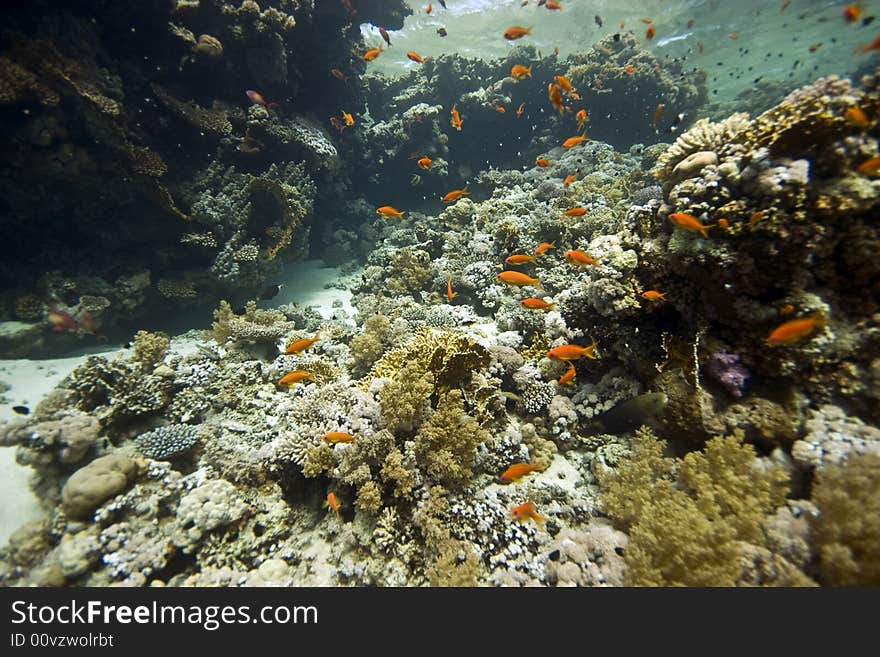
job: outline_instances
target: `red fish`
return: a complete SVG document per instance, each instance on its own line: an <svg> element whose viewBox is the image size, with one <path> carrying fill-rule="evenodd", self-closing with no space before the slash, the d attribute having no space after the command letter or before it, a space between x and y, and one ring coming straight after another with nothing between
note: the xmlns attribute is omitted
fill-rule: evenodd
<svg viewBox="0 0 880 657"><path fill-rule="evenodd" d="M381 36L388 46L392 46L392 44L390 40L390 36L385 28L380 26L378 30Z"/></svg>
<svg viewBox="0 0 880 657"><path fill-rule="evenodd" d="M560 385L571 385L576 374L576 370L573 363L569 362L569 369L556 381Z"/></svg>
<svg viewBox="0 0 880 657"><path fill-rule="evenodd" d="M523 477L533 472L542 470L542 468L534 464L522 463L514 463L499 476L503 483L508 483L517 482Z"/></svg>
<svg viewBox="0 0 880 657"><path fill-rule="evenodd" d="M517 26L513 26L504 31L504 38L508 40L515 40L523 37L527 35L531 34L531 27L527 28Z"/></svg>
<svg viewBox="0 0 880 657"><path fill-rule="evenodd" d="M331 69L331 74L338 79L342 80L343 81L347 81L348 77L348 76L344 74L341 70L334 68L335 69Z"/></svg>
<svg viewBox="0 0 880 657"><path fill-rule="evenodd" d="M249 99L252 103L257 104L263 107L267 110L271 109L273 107L277 107L279 103L271 102L267 102L263 96L258 92L254 90L246 90L246 94Z"/></svg>
<svg viewBox="0 0 880 657"><path fill-rule="evenodd" d="M546 518L538 513L534 505L530 502L524 502L524 503L511 507L510 512L519 522L527 522L532 519L539 527L543 527L543 524L546 520Z"/></svg>

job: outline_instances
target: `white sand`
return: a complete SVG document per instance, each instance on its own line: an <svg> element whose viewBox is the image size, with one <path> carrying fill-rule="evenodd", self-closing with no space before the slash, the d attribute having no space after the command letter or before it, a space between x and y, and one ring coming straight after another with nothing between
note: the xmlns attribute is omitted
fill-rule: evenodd
<svg viewBox="0 0 880 657"><path fill-rule="evenodd" d="M0 360L0 380L9 384L12 389L2 394L9 403L0 403L0 422L22 418L11 409L19 404L33 409L45 395L90 355L96 354L111 357L124 350L122 345L107 345L102 352L92 348L81 355L64 358L40 360L19 359L15 360ZM351 304L351 294L346 290L329 288L325 290L326 285L339 278L339 269L322 266L321 261L313 260L288 265L282 280L284 286L277 297L268 302L261 302L260 307L271 307L294 302L302 306L313 305L326 320L341 308L351 317L355 312ZM41 513L36 499L28 486L29 468L18 465L14 459L15 448L0 448L0 544L5 543L10 535L25 522L40 517ZM194 351L197 340L193 333L187 332L173 336L171 350L184 354ZM208 309L204 314L204 325L190 328L205 329L210 327L212 313Z"/></svg>

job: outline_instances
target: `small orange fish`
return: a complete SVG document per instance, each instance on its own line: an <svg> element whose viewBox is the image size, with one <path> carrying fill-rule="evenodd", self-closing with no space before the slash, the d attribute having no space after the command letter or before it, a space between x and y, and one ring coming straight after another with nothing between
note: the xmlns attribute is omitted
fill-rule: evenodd
<svg viewBox="0 0 880 657"><path fill-rule="evenodd" d="M587 114L585 109L580 109L575 115L578 125L578 130L582 130L585 124L588 120Z"/></svg>
<svg viewBox="0 0 880 657"><path fill-rule="evenodd" d="M531 297L520 300L520 304L524 307L533 310L551 310L555 308L555 303L551 303L539 298Z"/></svg>
<svg viewBox="0 0 880 657"><path fill-rule="evenodd" d="M579 206L565 210L563 214L568 217L583 216L588 212L585 208Z"/></svg>
<svg viewBox="0 0 880 657"><path fill-rule="evenodd" d="M351 443L356 441L356 437L346 432L336 431L326 432L322 437L323 439L333 444L342 443Z"/></svg>
<svg viewBox="0 0 880 657"><path fill-rule="evenodd" d="M451 116L451 124L456 130L461 131L462 125L462 120L458 111L455 105L454 105L450 112Z"/></svg>
<svg viewBox="0 0 880 657"><path fill-rule="evenodd" d="M645 299L651 301L665 300L665 294L655 290L648 290L641 294L640 296Z"/></svg>
<svg viewBox="0 0 880 657"><path fill-rule="evenodd" d="M791 304L784 304L779 310L779 314L784 316L790 314L795 311L795 306Z"/></svg>
<svg viewBox="0 0 880 657"><path fill-rule="evenodd" d="M739 36L735 33L730 33L726 36L728 36L728 38L732 40L736 40L738 37Z"/></svg>
<svg viewBox="0 0 880 657"><path fill-rule="evenodd" d="M546 518L538 513L534 505L530 502L524 502L524 503L511 507L510 512L517 521L522 522L527 522L532 519L539 527L543 527L543 524L546 520Z"/></svg>
<svg viewBox="0 0 880 657"><path fill-rule="evenodd" d="M635 66L631 65L626 65L624 68L625 72L630 74L635 72L636 68Z"/></svg>
<svg viewBox="0 0 880 657"><path fill-rule="evenodd" d="M338 519L341 520L341 517L339 511L341 506L335 494L331 491L330 493L329 491L323 506L334 511Z"/></svg>
<svg viewBox="0 0 880 657"><path fill-rule="evenodd" d="M547 159L543 158L536 158L535 164L539 167L549 167L550 163Z"/></svg>
<svg viewBox="0 0 880 657"><path fill-rule="evenodd" d="M506 109L505 107L500 105L496 105L495 108L495 110L499 113L503 114L506 113Z"/></svg>
<svg viewBox="0 0 880 657"><path fill-rule="evenodd" d="M342 111L342 115L345 125L349 127L354 125L355 122L353 116L349 113Z"/></svg>
<svg viewBox="0 0 880 657"><path fill-rule="evenodd" d="M708 229L712 227L712 225L703 225L697 218L690 214L684 213L672 213L667 216L671 222L678 227L682 228L691 232L698 232L702 234L702 236L708 238Z"/></svg>
<svg viewBox="0 0 880 657"><path fill-rule="evenodd" d="M653 24L648 26L645 33L645 35L646 39L650 40L654 38L656 30L655 29L655 28Z"/></svg>
<svg viewBox="0 0 880 657"><path fill-rule="evenodd" d="M440 200L444 203L451 203L456 201L463 196L471 194L467 190L467 184L464 188L457 190L453 190L444 195Z"/></svg>
<svg viewBox="0 0 880 657"><path fill-rule="evenodd" d="M556 381L560 385L571 385L576 374L576 370L573 363L569 362L569 369Z"/></svg>
<svg viewBox="0 0 880 657"><path fill-rule="evenodd" d="M521 27L517 26L512 26L505 31L503 35L505 39L510 40L514 40L519 39L527 35L531 34L532 27L526 28Z"/></svg>
<svg viewBox="0 0 880 657"><path fill-rule="evenodd" d="M826 320L820 312L817 312L808 317L791 320L784 323L771 332L766 341L768 345L775 346L791 344L800 340L810 335L815 330L825 324Z"/></svg>
<svg viewBox="0 0 880 657"><path fill-rule="evenodd" d="M570 94L574 92L574 90L569 80L563 75L558 75L554 77L555 84L563 91Z"/></svg>
<svg viewBox="0 0 880 657"><path fill-rule="evenodd" d="M286 354L295 354L305 350L314 344L319 338L319 334L315 334L315 336L311 338L303 338L295 341L288 345L285 351Z"/></svg>
<svg viewBox="0 0 880 657"><path fill-rule="evenodd" d="M533 472L542 471L542 468L537 465L519 462L521 463L515 463L505 470L500 476L501 481L505 483L513 483L517 482L523 477Z"/></svg>
<svg viewBox="0 0 880 657"><path fill-rule="evenodd" d="M642 20L641 21L646 24L652 24L652 19L648 17L644 17L640 19Z"/></svg>
<svg viewBox="0 0 880 657"><path fill-rule="evenodd" d="M562 142L561 146L566 149L571 148L580 144L588 140L587 136L577 136L571 137Z"/></svg>
<svg viewBox="0 0 880 657"><path fill-rule="evenodd" d="M377 213L390 218L402 218L405 211L399 211L391 206L384 206L377 208Z"/></svg>
<svg viewBox="0 0 880 657"><path fill-rule="evenodd" d="M717 221L717 227L723 230L728 230L729 228L729 221L725 218L719 218Z"/></svg>
<svg viewBox="0 0 880 657"><path fill-rule="evenodd" d="M523 113L525 103L523 101L518 107L516 111L516 116L520 118Z"/></svg>
<svg viewBox="0 0 880 657"><path fill-rule="evenodd" d="M656 107L653 115L652 124L652 129L657 130L657 123L666 105L662 103L658 103Z"/></svg>
<svg viewBox="0 0 880 657"><path fill-rule="evenodd" d="M382 50L378 48L373 48L365 52L362 57L365 61L369 62L374 60L381 54Z"/></svg>
<svg viewBox="0 0 880 657"><path fill-rule="evenodd" d="M451 284L451 278L448 278L447 283L446 294L447 300L451 303L457 294L456 292L453 292Z"/></svg>
<svg viewBox="0 0 880 657"><path fill-rule="evenodd" d="M427 157L422 157L417 161L417 165L424 170L429 170L432 163L431 159Z"/></svg>
<svg viewBox="0 0 880 657"><path fill-rule="evenodd" d="M573 182L577 179L578 173L573 173L575 174L570 174L564 178L564 179L563 183L564 187L567 187Z"/></svg>
<svg viewBox="0 0 880 657"><path fill-rule="evenodd" d="M748 226L751 227L755 225L763 218L764 214L764 210L760 210L751 214L751 215L747 223Z"/></svg>
<svg viewBox="0 0 880 657"><path fill-rule="evenodd" d="M519 265L524 264L528 262L532 263L536 263L536 257L534 256L522 254L515 254L508 256L504 261L508 264L515 265Z"/></svg>
<svg viewBox="0 0 880 657"><path fill-rule="evenodd" d="M526 77L531 77L531 67L527 67L519 64L514 64L511 69L511 76L516 79L520 80Z"/></svg>
<svg viewBox="0 0 880 657"><path fill-rule="evenodd" d="M549 10L562 10L562 6L554 0L548 0L545 4L545 8Z"/></svg>
<svg viewBox="0 0 880 657"><path fill-rule="evenodd" d="M430 14L431 13L433 8L431 3L429 3L425 9L425 13L428 14Z"/></svg>
<svg viewBox="0 0 880 657"><path fill-rule="evenodd" d="M857 172L863 175L874 176L880 173L880 156L875 156L861 163L857 168Z"/></svg>
<svg viewBox="0 0 880 657"><path fill-rule="evenodd" d="M297 383L301 382L307 379L312 380L312 374L301 370L295 370L284 375L282 378L278 380L277 385L291 387Z"/></svg>
<svg viewBox="0 0 880 657"><path fill-rule="evenodd" d="M868 115L864 113L860 107L852 106L853 107L848 107L843 114L843 117L847 124L855 128L863 130L872 124L868 119Z"/></svg>
<svg viewBox="0 0 880 657"><path fill-rule="evenodd" d="M424 63L424 59L416 53L411 51L410 51L406 53L406 54L409 59L419 64Z"/></svg>
<svg viewBox="0 0 880 657"><path fill-rule="evenodd" d="M565 344L551 349L546 353L547 357L553 360L567 361L576 360L582 357L593 359L599 359L595 352L597 345L595 341L590 346L584 347L572 344Z"/></svg>
<svg viewBox="0 0 880 657"><path fill-rule="evenodd" d="M536 255L542 255L547 251L551 249L555 248L555 241L550 243L543 242L536 246L533 252Z"/></svg>
<svg viewBox="0 0 880 657"><path fill-rule="evenodd" d="M577 249L573 249L565 252L564 256L567 261L580 267L591 266L595 266L601 258L593 258L583 251Z"/></svg>
<svg viewBox="0 0 880 657"><path fill-rule="evenodd" d="M335 77L343 81L347 81L348 77L341 70L334 68L335 69L331 69L331 74Z"/></svg>
<svg viewBox="0 0 880 657"><path fill-rule="evenodd" d="M540 288L540 278L531 277L521 272L506 270L499 273L497 276L501 281L512 285L521 286L532 285Z"/></svg>
<svg viewBox="0 0 880 657"><path fill-rule="evenodd" d="M548 97L551 103L560 114L564 111L560 88L552 82L548 84Z"/></svg>
<svg viewBox="0 0 880 657"><path fill-rule="evenodd" d="M870 43L856 49L856 52L863 54L867 53L871 51L875 51L880 50L880 36L878 36Z"/></svg>
<svg viewBox="0 0 880 657"><path fill-rule="evenodd" d="M860 18L861 14L861 8L856 5L845 5L842 9L842 15L844 20L848 23L852 23L856 21Z"/></svg>

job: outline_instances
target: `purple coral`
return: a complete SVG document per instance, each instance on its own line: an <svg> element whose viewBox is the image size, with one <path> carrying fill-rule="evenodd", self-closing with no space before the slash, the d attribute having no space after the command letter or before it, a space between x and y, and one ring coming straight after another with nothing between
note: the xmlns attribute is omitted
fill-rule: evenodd
<svg viewBox="0 0 880 657"><path fill-rule="evenodd" d="M750 376L749 372L741 362L739 355L725 352L717 352L712 354L705 366L704 370L730 394L734 397L739 398L743 397L743 391Z"/></svg>

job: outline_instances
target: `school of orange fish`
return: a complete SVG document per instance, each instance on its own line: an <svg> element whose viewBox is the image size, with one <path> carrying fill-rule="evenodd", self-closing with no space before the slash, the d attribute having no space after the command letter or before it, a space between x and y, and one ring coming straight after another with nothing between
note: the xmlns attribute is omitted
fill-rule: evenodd
<svg viewBox="0 0 880 657"><path fill-rule="evenodd" d="M828 321L820 312L809 316L789 320L774 328L765 340L768 346L790 345L810 336ZM564 344L549 350L546 357L568 363L568 370L556 381L560 386L572 384L576 375L574 362L581 358L598 359L596 341L588 346ZM565 105L565 98L577 103L581 98L568 79L560 74L547 84L548 99L555 111L562 115L573 112L572 105ZM685 212L672 212L667 217L674 227L709 238L709 229L728 230L729 221L721 217L713 224L703 224L699 218ZM536 246L532 254L513 254L504 259L507 266L540 265L539 258L555 247L555 243L543 242ZM502 270L496 277L503 283L518 287L530 286L541 289L539 277L533 277L517 270ZM499 476L500 483L517 483L528 474L542 470L536 464L514 463ZM573 148L589 140L584 129L589 117L585 107L574 112L578 133L559 144L566 149ZM531 502L526 501L510 508L511 517L521 522L535 521L540 527L545 519ZM564 253L565 260L576 267L596 267L600 260L578 249L570 249ZM859 107L848 107L842 117L853 127L868 128L870 121ZM295 369L279 379L276 385L289 387L314 379L311 373ZM842 10L843 21L852 23L862 20L869 24L873 17L863 18L861 4L845 5ZM519 303L528 310L547 311L554 309L555 303L539 297L526 297ZM880 174L880 154L866 160L857 167L858 174L874 177ZM298 339L286 347L286 354L298 354L312 346L320 338L317 334L311 338ZM340 131L356 124L353 115L341 109L341 119L331 116L330 123ZM518 40L531 34L531 27L511 26L502 34L505 40ZM355 442L356 436L334 430L321 437L332 444ZM377 208L377 214L390 219L403 219L404 213L390 204ZM511 78L521 80L532 75L531 65L514 64L510 72ZM441 203L450 204L469 194L466 187L452 190L440 198ZM465 123L454 104L450 111L450 126L461 132ZM653 304L667 300L664 292L648 290L639 296ZM325 506L340 518L340 503L332 490L326 497ZM247 90L250 101L269 109L277 104L267 102L257 91ZM880 50L880 35L871 42L857 49L857 55ZM644 38L649 41L655 37L656 29L650 17L640 19L646 25ZM537 5L552 11L561 11L564 6L552 0L538 0ZM368 49L361 57L366 62L374 61L384 51L379 47ZM571 207L562 213L568 217L583 217L588 211L582 207ZM429 157L423 156L415 164L421 169L429 172L432 162ZM652 127L656 129L665 104L659 103L653 115ZM457 295L452 289L452 278L448 278L445 296L450 304ZM746 225L752 227L763 219L763 210L752 214ZM349 76L335 67L329 72L344 83ZM414 51L405 54L412 61L420 64L426 61ZM390 34L381 26L378 31L387 45L391 46ZM49 318L63 330L67 318L58 313L57 320ZM547 159L538 157L534 166L545 168L551 165ZM565 177L563 183L566 188L576 180L577 173ZM350 0L341 0L351 16L355 12ZM794 307L786 306L779 310L780 316L795 312ZM515 110L518 118L524 113L524 103ZM784 12L792 0L784 0L780 10ZM424 11L430 15L434 7L429 2ZM506 114L506 107L496 106L496 111ZM809 49L813 52L822 44L812 44ZM634 66L626 66L627 74L635 71ZM446 30L440 27L438 34L446 37ZM732 32L728 37L734 41L738 36ZM601 26L602 17L596 16L596 22ZM445 1L439 3L446 9Z"/></svg>

